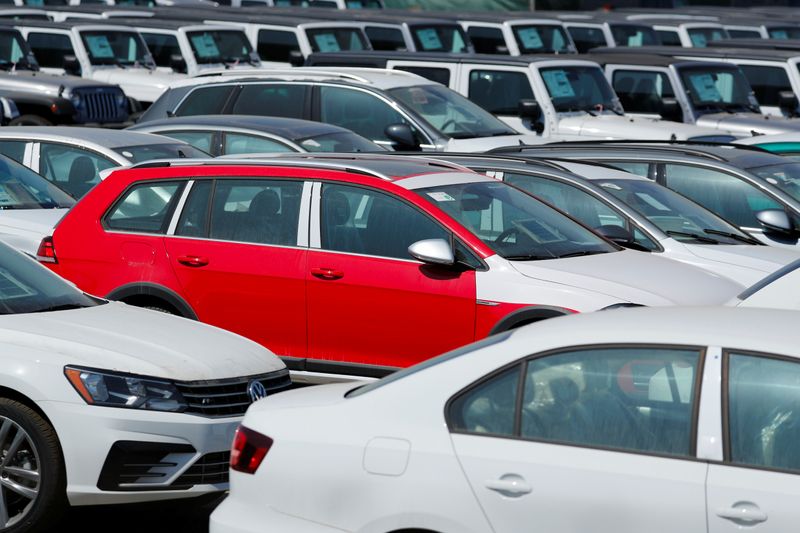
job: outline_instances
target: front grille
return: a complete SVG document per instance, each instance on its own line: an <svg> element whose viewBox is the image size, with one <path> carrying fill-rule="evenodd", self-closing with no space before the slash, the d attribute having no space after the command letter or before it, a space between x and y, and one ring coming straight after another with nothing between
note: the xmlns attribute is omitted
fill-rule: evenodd
<svg viewBox="0 0 800 533"><path fill-rule="evenodd" d="M229 479L229 471L230 451L222 452L208 453L200 458L175 481L171 484L173 488L180 488L184 486L191 486L201 484L215 484L228 483Z"/></svg>
<svg viewBox="0 0 800 533"><path fill-rule="evenodd" d="M77 115L78 121L88 123L114 123L123 122L128 119L127 106L120 106L117 102L118 91L102 88L93 88L89 89L75 89L74 94L79 96L81 101Z"/></svg>
<svg viewBox="0 0 800 533"><path fill-rule="evenodd" d="M185 412L212 417L237 416L244 414L252 401L247 389L252 382L257 381L263 385L268 396L286 389L291 385L288 369L261 375L210 381L178 382L175 384L189 406Z"/></svg>

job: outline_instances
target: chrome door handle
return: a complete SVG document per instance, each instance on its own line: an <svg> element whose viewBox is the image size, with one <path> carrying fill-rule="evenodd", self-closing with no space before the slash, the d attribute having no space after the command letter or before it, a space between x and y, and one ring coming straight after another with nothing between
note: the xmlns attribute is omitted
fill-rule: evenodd
<svg viewBox="0 0 800 533"><path fill-rule="evenodd" d="M532 487L520 476L512 474L507 474L498 479L485 481L485 486L489 489L508 497L518 497L532 492Z"/></svg>
<svg viewBox="0 0 800 533"><path fill-rule="evenodd" d="M739 525L753 525L759 523L765 522L768 518L767 514L760 510L757 506L749 505L745 506L736 506L728 508L721 508L716 511L717 516L724 519L733 521Z"/></svg>

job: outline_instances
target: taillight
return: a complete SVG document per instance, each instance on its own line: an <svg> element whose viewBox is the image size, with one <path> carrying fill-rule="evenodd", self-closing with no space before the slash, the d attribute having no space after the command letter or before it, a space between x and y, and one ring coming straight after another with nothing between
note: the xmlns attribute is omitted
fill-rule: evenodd
<svg viewBox="0 0 800 533"><path fill-rule="evenodd" d="M42 239L37 251L37 260L46 263L57 263L57 260L52 236L47 236Z"/></svg>
<svg viewBox="0 0 800 533"><path fill-rule="evenodd" d="M273 443L271 438L245 427L240 425L236 430L231 451L230 465L233 470L250 474L254 474L260 465Z"/></svg>

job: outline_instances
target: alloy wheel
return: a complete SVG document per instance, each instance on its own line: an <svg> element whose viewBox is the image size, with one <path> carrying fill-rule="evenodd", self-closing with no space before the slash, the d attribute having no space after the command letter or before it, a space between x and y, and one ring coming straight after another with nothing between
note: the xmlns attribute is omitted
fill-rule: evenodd
<svg viewBox="0 0 800 533"><path fill-rule="evenodd" d="M38 497L40 484L40 464L38 452L29 434L18 424L9 418L0 416L0 529L8 528L23 520L32 508Z"/></svg>

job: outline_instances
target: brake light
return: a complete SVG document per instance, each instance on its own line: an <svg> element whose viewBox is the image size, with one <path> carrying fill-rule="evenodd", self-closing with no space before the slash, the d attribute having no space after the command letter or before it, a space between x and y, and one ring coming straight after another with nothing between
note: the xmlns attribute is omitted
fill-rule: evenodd
<svg viewBox="0 0 800 533"><path fill-rule="evenodd" d="M271 438L245 427L240 425L236 430L231 451L230 467L234 470L250 474L254 474L260 465L273 443Z"/></svg>
<svg viewBox="0 0 800 533"><path fill-rule="evenodd" d="M47 236L42 239L38 248L36 256L38 261L46 263L57 263L57 260L52 236Z"/></svg>

